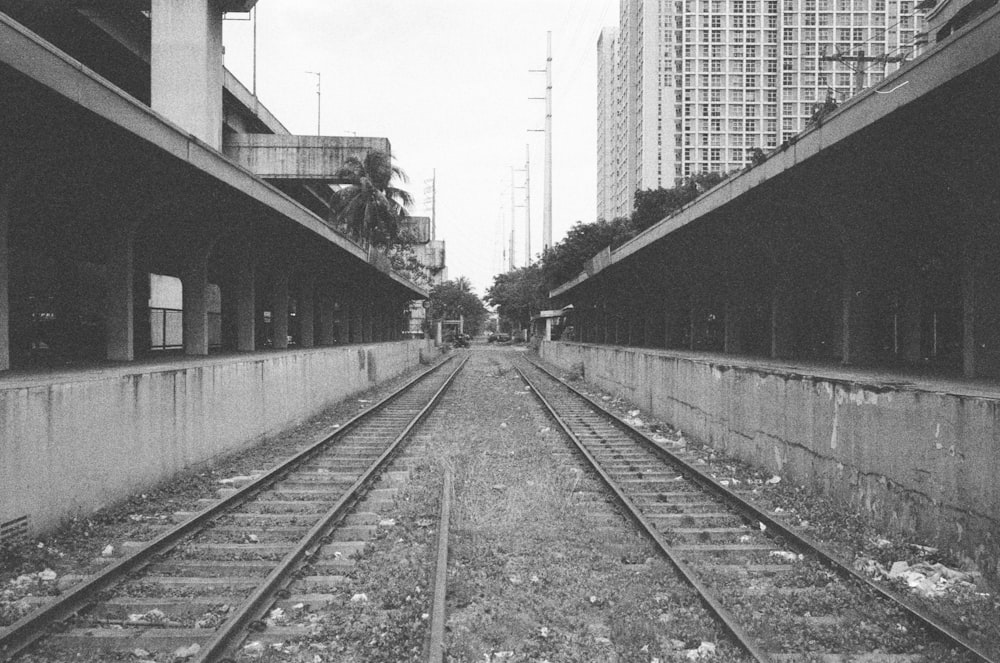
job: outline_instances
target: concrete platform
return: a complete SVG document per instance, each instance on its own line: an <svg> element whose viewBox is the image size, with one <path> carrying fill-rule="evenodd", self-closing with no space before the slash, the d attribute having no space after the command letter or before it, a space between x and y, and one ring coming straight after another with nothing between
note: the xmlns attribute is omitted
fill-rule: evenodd
<svg viewBox="0 0 1000 663"><path fill-rule="evenodd" d="M27 531L33 535L54 526L67 517L96 510L161 481L186 468L197 465L300 423L328 406L418 365L431 346L421 340L194 358L178 358L168 362L93 366L28 373L0 373L0 525L27 517Z"/></svg>

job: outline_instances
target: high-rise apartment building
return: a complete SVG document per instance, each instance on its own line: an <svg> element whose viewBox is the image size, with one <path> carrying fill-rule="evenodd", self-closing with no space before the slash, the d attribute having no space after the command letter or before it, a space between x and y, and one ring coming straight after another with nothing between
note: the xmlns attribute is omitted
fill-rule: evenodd
<svg viewBox="0 0 1000 663"><path fill-rule="evenodd" d="M817 107L830 99L841 102L864 87L874 86L919 46L920 26L914 0L621 0L619 28L605 28L598 41L598 216L608 219L630 213L635 190L674 186L688 176L703 172L727 172L744 168L758 149L766 152L806 128Z"/></svg>

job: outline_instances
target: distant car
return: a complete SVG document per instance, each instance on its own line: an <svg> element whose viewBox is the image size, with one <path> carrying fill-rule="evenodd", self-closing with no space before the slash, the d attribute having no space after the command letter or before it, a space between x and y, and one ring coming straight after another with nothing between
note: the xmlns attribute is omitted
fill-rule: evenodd
<svg viewBox="0 0 1000 663"><path fill-rule="evenodd" d="M493 343L497 342L502 343L509 342L511 339L510 335L506 333L493 333L488 336L488 343Z"/></svg>

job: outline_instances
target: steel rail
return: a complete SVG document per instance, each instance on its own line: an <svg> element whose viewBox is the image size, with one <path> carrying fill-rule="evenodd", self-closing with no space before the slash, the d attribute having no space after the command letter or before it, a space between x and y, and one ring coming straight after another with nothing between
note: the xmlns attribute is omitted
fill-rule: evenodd
<svg viewBox="0 0 1000 663"><path fill-rule="evenodd" d="M442 663L444 659L444 633L446 614L447 574L449 536L451 507L453 484L451 470L446 467L443 481L441 511L440 513L433 601L432 605L430 639L427 659L428 663Z"/></svg>
<svg viewBox="0 0 1000 663"><path fill-rule="evenodd" d="M87 580L75 586L57 600L26 616L0 631L0 661L11 661L26 648L45 635L45 631L55 623L66 619L93 602L96 593L118 582L120 578L139 569L225 511L245 503L280 479L294 466L314 455L396 400L419 382L452 361L453 357L445 360L413 377L398 389L351 418L333 433L325 436L240 489L232 495L217 502L154 539L130 555L110 565Z"/></svg>
<svg viewBox="0 0 1000 663"><path fill-rule="evenodd" d="M350 506L360 498L363 490L383 468L412 431L436 406L442 395L468 360L468 354L449 375L428 402L380 456L310 530L268 575L234 614L225 621L190 662L195 663L205 663L215 660L235 663L234 659L225 658L241 643L241 637L249 626L263 617L273 602L274 594L294 581L292 574L302 560L316 552L322 541L342 520Z"/></svg>
<svg viewBox="0 0 1000 663"><path fill-rule="evenodd" d="M619 503L647 536L654 541L661 554L670 562L682 577L698 594L700 599L740 647L759 663L768 663L771 659L766 652L760 649L728 610L713 596L708 588L696 576L691 569L673 553L668 543L655 527L651 521L644 516L635 504L604 469L536 385L520 368L514 367L549 413L575 445L593 469L612 492Z"/></svg>
<svg viewBox="0 0 1000 663"><path fill-rule="evenodd" d="M560 385L598 409L620 428L658 456L673 465L684 475L731 504L746 518L760 522L765 526L764 534L774 539L779 535L799 552L816 558L844 578L855 581L906 613L943 639L973 654L984 663L996 663L1000 662L922 608L912 604L875 583L838 558L821 544L798 532L728 489L708 474L662 447L643 432L630 425L604 405L560 379L545 367L526 357L527 362L550 377Z"/></svg>

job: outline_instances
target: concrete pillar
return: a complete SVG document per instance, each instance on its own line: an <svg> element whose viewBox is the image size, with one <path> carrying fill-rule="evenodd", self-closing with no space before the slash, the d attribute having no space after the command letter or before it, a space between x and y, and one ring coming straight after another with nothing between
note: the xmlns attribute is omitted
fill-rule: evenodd
<svg viewBox="0 0 1000 663"><path fill-rule="evenodd" d="M1000 233L997 229L999 219L982 216L967 222L969 227L962 257L963 340L962 353L963 374L967 377L1000 377L1000 270L996 269L995 257L1000 249Z"/></svg>
<svg viewBox="0 0 1000 663"><path fill-rule="evenodd" d="M203 255L194 256L182 275L183 303L183 342L185 354L195 356L203 356L208 354L208 324L207 271L208 257L207 253Z"/></svg>
<svg viewBox="0 0 1000 663"><path fill-rule="evenodd" d="M374 339L374 325L372 305L370 301L365 301L358 306L359 312L361 319L361 343L371 343Z"/></svg>
<svg viewBox="0 0 1000 663"><path fill-rule="evenodd" d="M339 339L341 343L352 343L353 335L353 307L350 302L342 298L340 302L340 319L341 323L339 333Z"/></svg>
<svg viewBox="0 0 1000 663"><path fill-rule="evenodd" d="M919 363L922 359L922 291L923 285L920 281L919 273L914 263L904 276L901 285L901 291L899 319L900 347L900 355L907 363Z"/></svg>
<svg viewBox="0 0 1000 663"><path fill-rule="evenodd" d="M319 323L319 337L318 341L321 346L330 346L336 344L336 336L335 311L334 306L335 302L331 292L325 288L321 288L318 293L316 299L317 305L319 309L318 313Z"/></svg>
<svg viewBox="0 0 1000 663"><path fill-rule="evenodd" d="M297 292L297 316L299 324L299 346L303 348L310 348L315 346L315 277L311 275L306 275L299 282Z"/></svg>
<svg viewBox="0 0 1000 663"><path fill-rule="evenodd" d="M237 351L254 351L256 347L256 308L255 267L252 244L248 229L235 239L237 246L237 259L234 282L234 293L236 317L237 339Z"/></svg>
<svg viewBox="0 0 1000 663"><path fill-rule="evenodd" d="M440 320L435 323L435 345L439 346L443 345L443 324Z"/></svg>
<svg viewBox="0 0 1000 663"><path fill-rule="evenodd" d="M863 257L849 257L844 262L844 270L841 276L842 294L842 306L841 310L843 331L842 340L842 364L862 364L871 359L874 351L871 328L871 312L873 297L873 285L869 266ZM850 252L856 256L855 251Z"/></svg>
<svg viewBox="0 0 1000 663"><path fill-rule="evenodd" d="M107 267L106 320L106 358L113 361L134 361L134 229L129 227L119 230L112 239Z"/></svg>
<svg viewBox="0 0 1000 663"><path fill-rule="evenodd" d="M0 371L10 369L10 316L9 283L10 275L9 264L10 260L9 239L11 204L14 186L14 180L4 183L0 183Z"/></svg>
<svg viewBox="0 0 1000 663"><path fill-rule="evenodd" d="M548 341L552 341L552 333L551 335L552 327L552 318L545 318L545 325L544 340Z"/></svg>
<svg viewBox="0 0 1000 663"><path fill-rule="evenodd" d="M668 299L664 299L662 303L663 330L663 348L670 348L672 340L671 327L672 314L671 309L670 302Z"/></svg>
<svg viewBox="0 0 1000 663"><path fill-rule="evenodd" d="M778 283L773 290L771 301L771 350L770 354L771 358L786 359L792 358L793 348L794 314L789 283Z"/></svg>
<svg viewBox="0 0 1000 663"><path fill-rule="evenodd" d="M289 295L289 274L286 268L278 268L274 275L271 300L271 312L273 343L274 349L287 349L288 345Z"/></svg>
<svg viewBox="0 0 1000 663"><path fill-rule="evenodd" d="M700 316L702 311L700 298L696 288L692 287L692 290L689 296L689 334L688 349L694 351L696 348L699 329Z"/></svg>
<svg viewBox="0 0 1000 663"><path fill-rule="evenodd" d="M351 301L350 306L351 343L365 343L364 332L364 314L362 304L356 301Z"/></svg>
<svg viewBox="0 0 1000 663"><path fill-rule="evenodd" d="M217 150L221 150L223 117L222 107L223 55L222 33L223 13L217 0L151 0L151 107L156 111Z"/></svg>
<svg viewBox="0 0 1000 663"><path fill-rule="evenodd" d="M727 300L725 306L724 329L724 352L728 354L738 354L743 351L742 332L744 311L742 307L731 300Z"/></svg>

